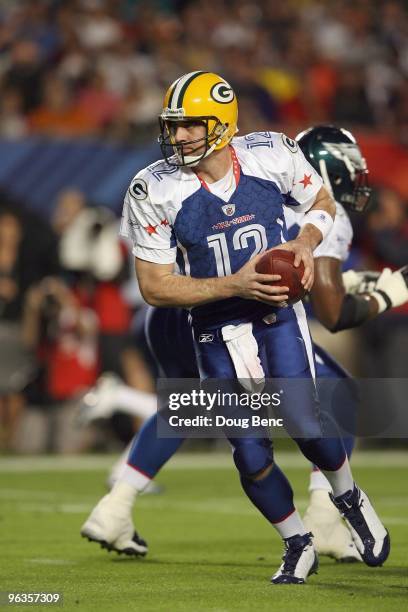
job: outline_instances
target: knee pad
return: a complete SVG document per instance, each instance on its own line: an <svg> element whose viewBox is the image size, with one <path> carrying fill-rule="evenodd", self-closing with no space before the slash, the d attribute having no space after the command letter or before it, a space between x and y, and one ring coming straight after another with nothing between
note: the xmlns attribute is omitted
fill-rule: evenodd
<svg viewBox="0 0 408 612"><path fill-rule="evenodd" d="M316 438L312 439L295 439L295 440L303 454L306 458L321 469L330 471L337 470L341 465L346 457L346 453L344 447L343 442L341 438Z"/></svg>
<svg viewBox="0 0 408 612"><path fill-rule="evenodd" d="M255 438L253 439L239 439L235 441L233 456L235 464L242 477L250 478L255 477L261 472L273 463L273 456L272 443L269 439Z"/></svg>

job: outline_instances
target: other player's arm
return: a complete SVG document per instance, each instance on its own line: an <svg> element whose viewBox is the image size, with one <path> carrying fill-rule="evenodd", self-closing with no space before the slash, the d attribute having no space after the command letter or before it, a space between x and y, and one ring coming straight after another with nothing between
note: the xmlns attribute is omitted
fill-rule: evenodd
<svg viewBox="0 0 408 612"><path fill-rule="evenodd" d="M393 273L388 269L384 270L372 291L362 294L347 293L343 282L342 271L342 263L339 259L323 256L315 259L315 281L311 294L311 299L314 312L319 321L331 332L335 332L356 327L369 320L388 309L394 307L399 306L408 301L408 288L403 272L399 271Z"/></svg>
<svg viewBox="0 0 408 612"><path fill-rule="evenodd" d="M260 254L249 261L236 273L225 277L203 278L194 278L187 276L181 276L174 273L174 264L162 264L154 263L135 257L136 272L141 292L146 302L154 306L163 307L193 307L236 296L268 303L273 305L288 299L288 287L279 287L266 284L272 281L280 280L280 275L272 275L260 274L255 271L255 267L262 254Z"/></svg>
<svg viewBox="0 0 408 612"><path fill-rule="evenodd" d="M336 213L336 208L334 200L325 188L321 187L317 194L313 204L303 218L301 229L296 239L279 246L280 248L294 252L295 256L294 264L296 268L303 262L305 269L304 275L302 279L302 283L306 290L311 290L314 280L314 267L313 252L330 230L333 224Z"/></svg>
<svg viewBox="0 0 408 612"><path fill-rule="evenodd" d="M378 314L378 304L376 300L368 295L355 295L347 294L342 280L342 262L332 257L317 257L315 261L315 281L310 295L314 313L321 324L333 333L341 330L358 326L365 321L374 317Z"/></svg>

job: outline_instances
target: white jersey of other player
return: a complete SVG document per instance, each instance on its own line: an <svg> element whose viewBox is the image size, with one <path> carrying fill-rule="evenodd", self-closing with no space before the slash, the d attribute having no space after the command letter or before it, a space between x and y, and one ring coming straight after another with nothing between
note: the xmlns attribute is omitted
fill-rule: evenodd
<svg viewBox="0 0 408 612"><path fill-rule="evenodd" d="M318 246L314 251L314 258L323 257L328 257L337 259L343 262L347 260L349 253L353 237L353 229L348 215L344 208L340 203L336 202L336 215L332 229L326 237ZM289 208L285 208L285 219L289 236L292 239L297 235L300 227L299 224L299 215L297 215Z"/></svg>

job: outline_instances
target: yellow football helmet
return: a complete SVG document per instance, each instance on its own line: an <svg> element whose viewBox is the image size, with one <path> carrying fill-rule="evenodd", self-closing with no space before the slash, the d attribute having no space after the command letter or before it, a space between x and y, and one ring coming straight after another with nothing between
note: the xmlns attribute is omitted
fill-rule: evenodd
<svg viewBox="0 0 408 612"><path fill-rule="evenodd" d="M165 95L162 112L159 117L160 131L159 142L164 158L172 166L194 166L213 151L219 150L228 145L237 131L238 108L235 94L231 87L223 78L216 74L202 71L194 71L179 78L171 85ZM195 121L202 123L206 128L206 136L197 140L180 143L175 143L175 125L184 121L188 123ZM199 155L185 154L184 145L190 146L195 143L197 151L206 145Z"/></svg>

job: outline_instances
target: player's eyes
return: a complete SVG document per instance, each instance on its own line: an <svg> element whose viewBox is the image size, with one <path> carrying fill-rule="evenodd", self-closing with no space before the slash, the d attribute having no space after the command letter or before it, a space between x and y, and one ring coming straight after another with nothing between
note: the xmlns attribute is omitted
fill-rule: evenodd
<svg viewBox="0 0 408 612"><path fill-rule="evenodd" d="M204 122L200 121L189 121L191 122L186 122L186 124L184 124L184 127L188 128L192 128L200 126L204 126L205 125Z"/></svg>
<svg viewBox="0 0 408 612"><path fill-rule="evenodd" d="M179 127L183 127L185 129L192 129L199 126L205 126L204 122L200 121L182 121L184 122L176 123L172 122L167 124L167 128L170 134L174 135Z"/></svg>

